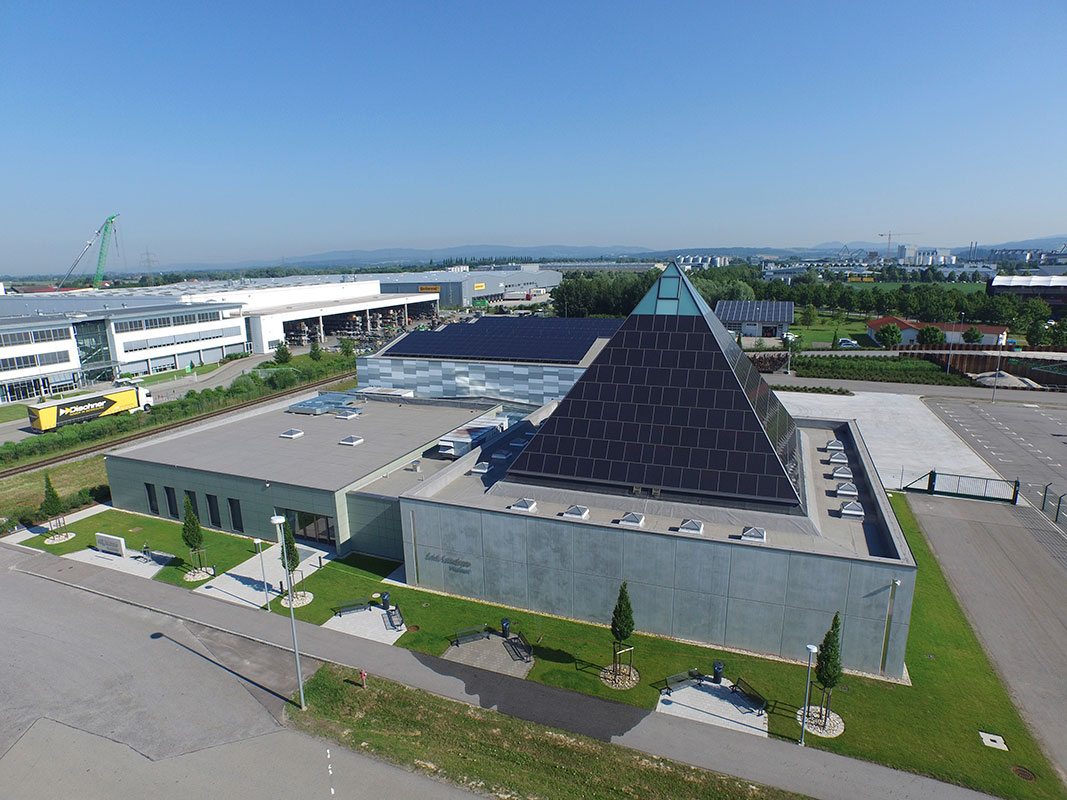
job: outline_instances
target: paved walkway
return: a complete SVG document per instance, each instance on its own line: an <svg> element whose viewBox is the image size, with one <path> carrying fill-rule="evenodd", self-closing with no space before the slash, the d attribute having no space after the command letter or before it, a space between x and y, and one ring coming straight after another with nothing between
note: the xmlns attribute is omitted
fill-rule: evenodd
<svg viewBox="0 0 1067 800"><path fill-rule="evenodd" d="M271 600L276 600L284 593L285 571L281 561L281 553L279 544L269 545L263 542L262 562L258 555L239 564L215 578L196 588L194 592L210 596L236 604L257 608L263 607L267 601L264 589L264 569ZM295 582L307 578L334 556L329 551L312 547L301 543L298 547L301 557Z"/></svg>
<svg viewBox="0 0 1067 800"><path fill-rule="evenodd" d="M115 570L146 579L152 579L172 557L164 554L155 554L152 560L145 559L138 551L127 551L128 555L124 557L88 548L63 555L62 557L108 569Z"/></svg>
<svg viewBox="0 0 1067 800"><path fill-rule="evenodd" d="M18 543L46 532L50 528L50 523L43 523L27 528L16 528L13 533L0 540L12 543ZM111 504L98 504L64 515L63 519L69 524L112 509Z"/></svg>
<svg viewBox="0 0 1067 800"><path fill-rule="evenodd" d="M616 743L654 755L827 800L853 800L858 797L897 800L934 797L944 800L967 800L987 795L867 762L809 748L798 748L793 741L765 740L686 719L490 672L300 622L297 623L302 651L312 657L357 668L447 697L561 729ZM260 612L156 581L147 581L44 554L23 554L13 569L169 615L287 649L291 644L290 622L280 615Z"/></svg>
<svg viewBox="0 0 1067 800"><path fill-rule="evenodd" d="M339 616L335 615L325 622L321 627L366 639L389 645L394 644L407 630L406 626L402 625L398 628L394 628L390 621L388 614L380 607L372 607L358 611L351 611Z"/></svg>

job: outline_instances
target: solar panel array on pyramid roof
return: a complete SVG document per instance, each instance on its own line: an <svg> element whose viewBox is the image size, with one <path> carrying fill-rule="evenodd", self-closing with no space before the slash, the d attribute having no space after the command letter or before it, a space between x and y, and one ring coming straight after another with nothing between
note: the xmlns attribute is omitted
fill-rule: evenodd
<svg viewBox="0 0 1067 800"><path fill-rule="evenodd" d="M624 321L617 319L515 317L482 317L471 323L452 323L437 331L413 331L380 354L387 357L423 357L480 360L578 364L597 340L612 337Z"/></svg>
<svg viewBox="0 0 1067 800"><path fill-rule="evenodd" d="M671 263L509 469L508 479L620 492L657 490L664 495L804 513L796 424L752 364L681 271Z"/></svg>

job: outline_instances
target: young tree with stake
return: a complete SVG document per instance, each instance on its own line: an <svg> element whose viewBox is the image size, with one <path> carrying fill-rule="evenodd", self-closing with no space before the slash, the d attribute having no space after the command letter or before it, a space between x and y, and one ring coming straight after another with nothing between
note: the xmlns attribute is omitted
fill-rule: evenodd
<svg viewBox="0 0 1067 800"><path fill-rule="evenodd" d="M822 711L822 717L825 724L829 714L833 690L841 680L843 673L841 665L840 644L840 613L836 612L830 628L825 635L817 656L816 667L816 676L824 690L824 705Z"/></svg>
<svg viewBox="0 0 1067 800"><path fill-rule="evenodd" d="M40 511L51 526L51 520L58 518L63 510L63 505L50 479L49 473L45 473L45 479L44 498L40 506Z"/></svg>
<svg viewBox="0 0 1067 800"><path fill-rule="evenodd" d="M186 495L184 506L184 519L182 533L182 539L184 543L192 552L201 550L203 543L203 535L198 517L194 511L190 498ZM193 566L203 567L203 563Z"/></svg>

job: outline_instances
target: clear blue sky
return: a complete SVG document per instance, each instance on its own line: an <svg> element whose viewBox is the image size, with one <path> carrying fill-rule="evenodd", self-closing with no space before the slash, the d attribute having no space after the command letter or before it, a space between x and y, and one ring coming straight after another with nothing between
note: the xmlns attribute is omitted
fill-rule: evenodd
<svg viewBox="0 0 1067 800"><path fill-rule="evenodd" d="M0 14L0 272L63 271L105 216L118 211L128 267L147 246L163 264L291 257L338 249L499 244L639 245L655 248L743 245L809 245L828 240L874 240L887 229L919 233L908 240L947 246L1067 233L1067 3L1050 2L858 2L604 3L79 3L6 0Z"/></svg>

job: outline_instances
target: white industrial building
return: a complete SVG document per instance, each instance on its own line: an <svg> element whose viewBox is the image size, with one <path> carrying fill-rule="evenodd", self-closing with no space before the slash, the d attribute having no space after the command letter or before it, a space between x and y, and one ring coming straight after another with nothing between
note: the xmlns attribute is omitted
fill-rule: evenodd
<svg viewBox="0 0 1067 800"><path fill-rule="evenodd" d="M229 281L195 281L159 287L0 295L0 402L31 399L122 374L143 375L220 361L227 356L244 352L270 353L283 338L299 341L342 333L376 331L388 324L402 324L414 316L436 317L439 293L382 293L379 281L339 275Z"/></svg>

